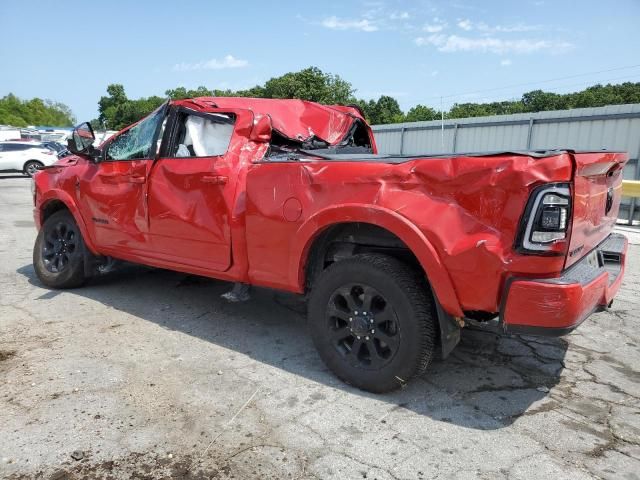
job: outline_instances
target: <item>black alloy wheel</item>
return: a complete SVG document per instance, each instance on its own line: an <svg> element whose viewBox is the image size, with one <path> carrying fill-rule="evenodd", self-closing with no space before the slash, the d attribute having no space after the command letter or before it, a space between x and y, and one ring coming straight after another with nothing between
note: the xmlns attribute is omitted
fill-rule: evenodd
<svg viewBox="0 0 640 480"><path fill-rule="evenodd" d="M33 261L35 272L42 283L51 288L73 288L82 285L86 279L84 266L85 258L85 248L82 236L72 214L67 210L61 210L53 214L45 220L37 236L33 252Z"/></svg>
<svg viewBox="0 0 640 480"><path fill-rule="evenodd" d="M52 273L60 273L69 266L71 257L78 254L77 243L78 234L74 226L62 220L57 222L53 228L47 228L42 246L42 256L45 268Z"/></svg>
<svg viewBox="0 0 640 480"><path fill-rule="evenodd" d="M335 262L325 269L313 283L308 306L309 325L313 341L323 361L342 380L361 389L378 393L387 392L404 386L411 378L424 372L433 357L437 335L437 318L432 297L424 275L416 268L387 255L377 254L357 254L352 257Z"/></svg>
<svg viewBox="0 0 640 480"><path fill-rule="evenodd" d="M390 362L398 351L401 335L396 313L393 307L386 298L370 285L357 283L346 285L338 289L332 294L326 313L326 327L336 349L352 365L361 368L374 370L382 367Z"/></svg>

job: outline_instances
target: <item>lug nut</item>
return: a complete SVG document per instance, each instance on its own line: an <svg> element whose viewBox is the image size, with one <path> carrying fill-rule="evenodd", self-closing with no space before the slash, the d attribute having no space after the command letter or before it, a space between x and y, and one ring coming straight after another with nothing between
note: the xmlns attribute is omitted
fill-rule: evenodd
<svg viewBox="0 0 640 480"><path fill-rule="evenodd" d="M359 336L355 337L358 339L356 340L360 340L361 337Z"/></svg>
<svg viewBox="0 0 640 480"><path fill-rule="evenodd" d="M352 316L351 318L350 316L349 321L352 322L353 320Z"/></svg>
<svg viewBox="0 0 640 480"><path fill-rule="evenodd" d="M372 329L371 332L373 335L375 332L375 330Z"/></svg>
<svg viewBox="0 0 640 480"><path fill-rule="evenodd" d="M358 315L358 311L353 312L356 314L354 315Z"/></svg>
<svg viewBox="0 0 640 480"><path fill-rule="evenodd" d="M370 319L370 323L374 323L374 320L372 319Z"/></svg>
<svg viewBox="0 0 640 480"><path fill-rule="evenodd" d="M366 336L365 339L366 340L368 341L370 338L369 336Z"/></svg>

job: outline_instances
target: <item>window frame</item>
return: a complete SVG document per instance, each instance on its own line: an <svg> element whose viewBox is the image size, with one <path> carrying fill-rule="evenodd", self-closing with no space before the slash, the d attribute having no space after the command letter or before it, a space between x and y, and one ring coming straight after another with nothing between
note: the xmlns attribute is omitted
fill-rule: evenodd
<svg viewBox="0 0 640 480"><path fill-rule="evenodd" d="M168 99L159 107L149 114L112 137L108 140L102 152L101 161L106 162L130 162L144 160L153 160L157 158L158 154L158 149L153 147L158 144L157 143L164 120L167 117L170 103ZM156 113L160 113L160 120L156 127L152 138L151 145L150 156L142 158L120 159L111 159L107 157L108 151L114 141L133 128Z"/></svg>
<svg viewBox="0 0 640 480"><path fill-rule="evenodd" d="M160 149L160 157L170 159L180 159L185 160L189 159L212 158L223 157L228 154L233 137L235 133L238 117L236 113L229 111L203 112L187 108L182 106L171 108L171 110L165 131L165 137L162 142ZM220 155L192 156L179 157L170 155L176 145L177 137L180 124L179 120L184 116L189 115L198 116L209 120L216 115L226 115L231 118L233 128L226 151Z"/></svg>

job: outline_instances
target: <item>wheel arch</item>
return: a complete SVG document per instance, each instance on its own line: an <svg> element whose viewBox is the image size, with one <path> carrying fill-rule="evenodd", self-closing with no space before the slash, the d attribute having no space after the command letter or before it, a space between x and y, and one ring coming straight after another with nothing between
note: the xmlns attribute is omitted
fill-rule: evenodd
<svg viewBox="0 0 640 480"><path fill-rule="evenodd" d="M436 300L448 314L459 317L463 316L462 310L450 278L433 245L419 229L405 218L393 211L380 206L342 205L321 210L306 220L297 231L291 253L289 271L290 281L302 291L306 289L308 275L314 275L312 261L327 245L327 235L331 234L332 230L348 224L360 224L371 225L386 232L399 240L415 258L427 278Z"/></svg>
<svg viewBox="0 0 640 480"><path fill-rule="evenodd" d="M98 254L92 239L89 234L87 227L75 203L69 194L63 191L48 191L39 202L38 207L38 227L41 227L43 224L52 214L62 210L66 210L70 212L82 234L85 245L90 252L94 254Z"/></svg>

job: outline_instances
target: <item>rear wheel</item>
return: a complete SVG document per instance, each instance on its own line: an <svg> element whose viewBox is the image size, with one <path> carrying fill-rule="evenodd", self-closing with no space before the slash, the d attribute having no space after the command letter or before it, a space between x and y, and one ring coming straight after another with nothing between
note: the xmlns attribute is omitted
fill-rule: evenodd
<svg viewBox="0 0 640 480"><path fill-rule="evenodd" d="M42 162L35 160L30 160L25 163L25 164L23 168L23 173L28 176L31 177L42 167L44 166Z"/></svg>
<svg viewBox="0 0 640 480"><path fill-rule="evenodd" d="M320 275L311 293L309 304L309 315L312 337L321 357L330 369L344 381L364 390L379 393L394 390L404 385L408 380L424 371L430 363L434 351L436 331L434 307L424 279L412 269L395 258L383 255L363 254L333 264Z"/></svg>
<svg viewBox="0 0 640 480"><path fill-rule="evenodd" d="M82 236L74 219L69 211L63 210L52 214L44 223L38 234L34 247L33 256L33 261L35 272L42 283L49 287L56 288L70 288L77 287L83 284L85 280L84 267L84 244Z"/></svg>

